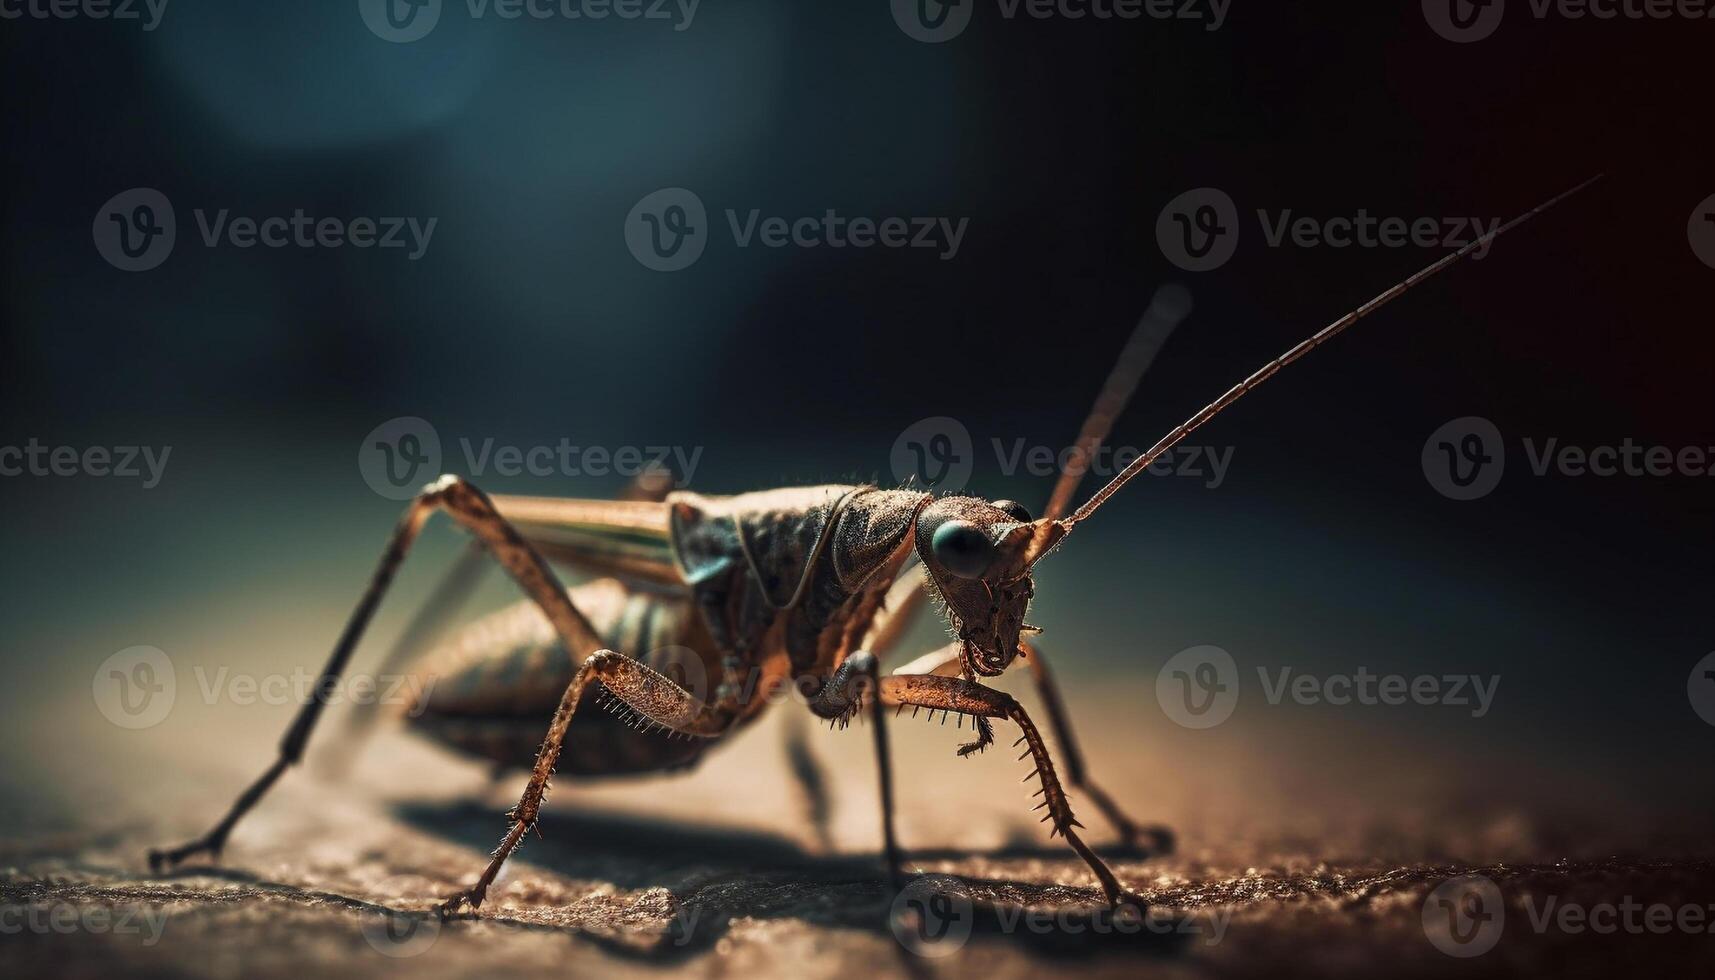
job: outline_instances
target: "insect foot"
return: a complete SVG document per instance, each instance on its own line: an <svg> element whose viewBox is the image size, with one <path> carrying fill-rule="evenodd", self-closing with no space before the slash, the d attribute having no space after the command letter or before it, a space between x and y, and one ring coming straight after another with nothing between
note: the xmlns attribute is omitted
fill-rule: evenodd
<svg viewBox="0 0 1715 980"><path fill-rule="evenodd" d="M994 743L994 738L992 726L988 719L979 715L973 715L973 725L979 734L976 740L961 745L957 751L958 757L967 758L974 754L985 750L990 745Z"/></svg>
<svg viewBox="0 0 1715 980"><path fill-rule="evenodd" d="M436 909L441 921L445 921L457 915L464 906L468 906L473 915L486 897L486 885L479 883L477 886L459 893L445 901Z"/></svg>
<svg viewBox="0 0 1715 980"><path fill-rule="evenodd" d="M147 856L151 872L158 874L175 868L188 858L200 853L208 854L210 863L219 865L226 838L224 834L211 834L203 838L168 850L151 848L148 852Z"/></svg>

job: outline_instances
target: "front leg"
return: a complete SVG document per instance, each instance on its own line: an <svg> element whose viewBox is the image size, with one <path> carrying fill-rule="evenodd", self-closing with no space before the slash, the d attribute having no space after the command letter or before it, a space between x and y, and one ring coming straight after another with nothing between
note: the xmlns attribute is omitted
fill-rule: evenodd
<svg viewBox="0 0 1715 980"><path fill-rule="evenodd" d="M586 686L597 682L646 722L692 737L719 738L731 725L731 715L710 708L666 676L639 662L612 651L600 650L586 659L565 691L536 759L528 784L517 805L507 815L513 824L473 887L446 902L441 908L443 917L468 904L473 909L480 906L499 871L537 819L567 731Z"/></svg>
<svg viewBox="0 0 1715 980"><path fill-rule="evenodd" d="M925 674L894 674L882 680L882 702L894 705L907 705L967 714L980 718L1006 718L1018 725L1022 732L1019 742L1029 744L1025 756L1033 757L1036 769L1030 774L1039 778L1044 799L1037 809L1047 808L1046 821L1052 821L1051 834L1061 834L1095 874L1110 904L1116 906L1129 901L1142 905L1141 900L1127 894L1106 864L1078 837L1073 828L1082 826L1075 818L1043 739L1024 709L1009 695L966 679Z"/></svg>
<svg viewBox="0 0 1715 980"><path fill-rule="evenodd" d="M963 645L962 641L955 641L937 650L922 656L893 671L894 675L922 675L931 674L948 677L965 676L960 655ZM994 741L992 725L986 716L972 715L972 724L977 736L975 740L961 745L956 752L961 758L986 750Z"/></svg>

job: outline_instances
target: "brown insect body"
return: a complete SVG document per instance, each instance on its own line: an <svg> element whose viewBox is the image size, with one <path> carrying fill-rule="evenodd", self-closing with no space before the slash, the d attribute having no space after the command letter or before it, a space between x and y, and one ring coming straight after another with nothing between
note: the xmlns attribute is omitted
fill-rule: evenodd
<svg viewBox="0 0 1715 980"><path fill-rule="evenodd" d="M733 715L734 726L749 723L774 701L769 691L785 681L803 684L806 695L814 692L860 644L915 544L914 520L932 499L928 493L857 486L819 486L716 497L680 492L657 505L665 515L666 545L679 586L613 575L575 586L567 591L610 648L636 658ZM547 724L581 660L565 649L536 603L523 601L469 624L423 664L425 699L406 712L416 730L460 751L506 765L529 766ZM652 725L637 725L630 712L586 712L586 722L569 732L557 771L573 777L640 774L693 766L716 740L678 737ZM592 689L583 701L609 700Z"/></svg>
<svg viewBox="0 0 1715 980"><path fill-rule="evenodd" d="M337 684L384 594L430 515L443 513L473 535L530 599L464 630L423 669L438 682L410 713L420 728L463 750L510 765L535 760L504 837L474 885L442 904L442 915L481 905L505 863L534 827L554 772L590 776L659 771L693 765L707 748L758 716L781 681L800 681L810 709L825 718L846 718L867 707L873 716L886 866L898 884L885 705L971 716L977 739L958 749L965 756L994 745L993 719L1015 725L1051 827L1085 861L1110 905L1131 899L1116 876L1075 832L1080 827L1042 733L1016 698L980 683L1024 657L1060 743L1069 781L1103 811L1128 845L1148 836L1158 850L1172 845L1167 830L1140 827L1088 778L1041 650L1024 640L1034 564L1163 454L1273 375L1426 279L1593 182L1594 177L1426 266L1269 361L1164 436L1073 511L1071 497L1168 333L1191 309L1184 290L1161 289L1116 361L1040 518L1011 502L861 486L821 485L713 498L680 491L661 498L606 501L490 496L455 475L434 480L409 504L321 674L320 691ZM204 836L148 855L157 870L204 852L218 857L235 825L303 753L327 700L307 700L283 737L277 758ZM924 595L938 598L955 642L882 676L879 665ZM600 577L567 590L549 563L572 565ZM411 653L407 643L431 617L411 624L395 653ZM623 717L581 709L606 699ZM914 552L922 567L905 572Z"/></svg>

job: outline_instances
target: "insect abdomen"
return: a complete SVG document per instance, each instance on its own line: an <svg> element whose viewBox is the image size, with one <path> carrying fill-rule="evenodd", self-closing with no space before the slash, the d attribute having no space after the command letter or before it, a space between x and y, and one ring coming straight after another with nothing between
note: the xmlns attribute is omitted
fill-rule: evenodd
<svg viewBox="0 0 1715 980"><path fill-rule="evenodd" d="M406 712L413 729L459 751L506 765L529 767L578 663L559 643L545 617L533 603L521 602L474 622L459 631L446 647L428 658L420 672L424 697ZM578 586L568 592L611 648L699 686L698 671L710 676L709 644L686 595L633 590L610 578ZM561 752L558 769L563 774L596 776L659 771L693 764L710 743L638 728L630 711L610 712L597 702L607 702L607 693L594 685L586 693Z"/></svg>

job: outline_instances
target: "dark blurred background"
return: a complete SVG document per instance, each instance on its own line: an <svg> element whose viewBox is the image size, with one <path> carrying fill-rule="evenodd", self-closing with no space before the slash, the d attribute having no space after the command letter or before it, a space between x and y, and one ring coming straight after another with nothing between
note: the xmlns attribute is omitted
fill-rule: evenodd
<svg viewBox="0 0 1715 980"><path fill-rule="evenodd" d="M38 820L71 745L99 755L118 740L194 736L195 713L138 736L104 724L89 703L90 673L116 649L150 643L187 665L319 663L400 507L370 491L356 462L366 432L400 415L432 421L459 471L458 443L701 446L694 488L714 494L803 482L894 479L889 456L899 432L928 415L961 419L979 448L970 490L1041 507L1051 481L1000 471L990 440L1059 446L1071 438L1120 345L1158 285L1182 281L1197 300L1115 432L1119 444L1142 446L1312 330L1440 254L1441 249L1265 247L1255 214L1509 217L1599 171L1608 179L1427 285L1271 382L1198 436L1234 452L1224 483L1155 479L1131 486L1039 570L1036 621L1059 660L1070 698L1106 711L1086 735L1141 812L1188 820L1190 786L1227 801L1323 778L1345 796L1283 795L1302 811L1345 799L1633 818L1646 835L1702 816L1712 730L1687 703L1686 674L1715 644L1709 620L1712 477L1532 477L1519 440L1712 447L1710 303L1715 277L1687 241L1694 210L1715 191L1706 106L1713 21L1537 18L1517 0L1492 38L1459 45L1437 35L1416 3L1234 4L1225 21L1006 19L985 2L962 35L941 45L911 40L880 1L705 0L685 31L663 21L475 18L453 1L421 41L388 44L366 28L352 2L268 5L172 0L160 23L22 18L0 24L7 171L0 211L0 444L172 446L164 480L0 478L3 707L32 734L11 748L5 816ZM1306 672L1499 673L1496 708L1482 720L1445 707L1267 707L1250 687L1233 724L1203 733L1177 728L1154 702L1155 672L1174 652L1203 643L1227 648L1243 667L1291 664ZM769 215L946 216L970 220L955 259L916 249L735 248L725 209ZM436 217L428 250L203 247L196 208L254 215ZM718 231L699 263L679 273L652 272L629 253L622 228L634 203L664 186L695 190ZM1508 476L1480 501L1447 500L1426 481L1419 457L1428 434L1452 418L1488 417L1508 439ZM1233 196L1244 226L1234 259L1206 274L1176 269L1157 246L1156 216L1180 192L1209 185ZM102 203L130 187L156 187L176 205L178 246L158 269L123 273L98 255L90 230ZM487 476L488 490L600 497L621 480ZM421 596L448 550L444 528L399 588ZM264 755L290 709L243 716ZM233 749L234 772L262 760Z"/></svg>

